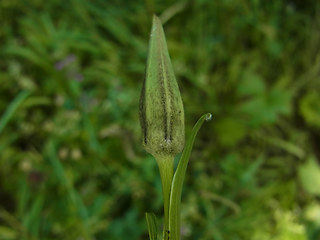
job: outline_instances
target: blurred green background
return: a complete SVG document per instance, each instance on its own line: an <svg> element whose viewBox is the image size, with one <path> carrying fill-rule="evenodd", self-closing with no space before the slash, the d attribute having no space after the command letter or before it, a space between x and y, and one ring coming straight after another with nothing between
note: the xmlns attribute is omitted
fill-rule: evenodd
<svg viewBox="0 0 320 240"><path fill-rule="evenodd" d="M162 217L161 183L155 160L143 150L140 141L140 128L138 118L138 104L144 73L152 15L156 12L163 21L170 53L185 105L186 126L187 136L198 117L207 112L214 113L213 121L204 125L197 138L188 169L182 200L182 239L225 240L320 240L320 4L318 0L301 1L297 0L207 0L181 1L139 0L135 1L115 0L49 0L0 0L0 240L89 240L148 239L144 212L151 211Z"/></svg>

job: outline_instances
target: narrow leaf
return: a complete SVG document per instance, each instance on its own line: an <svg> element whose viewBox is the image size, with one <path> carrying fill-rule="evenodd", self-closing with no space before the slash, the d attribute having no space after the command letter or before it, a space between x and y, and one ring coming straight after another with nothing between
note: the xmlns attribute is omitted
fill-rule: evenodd
<svg viewBox="0 0 320 240"><path fill-rule="evenodd" d="M14 113L25 99L30 95L30 92L28 91L21 91L17 96L10 104L0 119L0 134L6 125L13 116Z"/></svg>
<svg viewBox="0 0 320 240"><path fill-rule="evenodd" d="M146 213L146 218L148 226L149 236L150 240L157 240L158 234L157 222L156 217L154 213Z"/></svg>
<svg viewBox="0 0 320 240"><path fill-rule="evenodd" d="M200 118L195 125L187 142L181 157L174 176L171 189L170 203L169 212L169 218L170 240L180 240L180 206L182 189L183 183L185 176L188 163L193 145L196 136L204 121L209 121L212 117L211 113L207 113Z"/></svg>

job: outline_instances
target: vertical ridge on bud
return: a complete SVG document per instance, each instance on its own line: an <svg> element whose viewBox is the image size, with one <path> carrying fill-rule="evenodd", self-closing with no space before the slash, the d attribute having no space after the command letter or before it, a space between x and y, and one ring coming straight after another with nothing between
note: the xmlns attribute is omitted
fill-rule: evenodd
<svg viewBox="0 0 320 240"><path fill-rule="evenodd" d="M166 42L164 33L160 19L154 15L150 38L148 56L145 77L142 89L140 101L140 119L143 137L143 145L148 152L154 155L175 155L181 152L184 146L185 137L184 134L184 112L183 105L178 85L176 81Z"/></svg>

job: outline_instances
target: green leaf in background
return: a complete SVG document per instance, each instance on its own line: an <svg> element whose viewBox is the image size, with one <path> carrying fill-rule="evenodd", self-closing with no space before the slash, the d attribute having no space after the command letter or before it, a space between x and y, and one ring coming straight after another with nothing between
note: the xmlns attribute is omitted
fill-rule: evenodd
<svg viewBox="0 0 320 240"><path fill-rule="evenodd" d="M157 240L158 236L158 232L157 221L156 217L154 213L146 213L146 218L148 227L149 235L150 240Z"/></svg>
<svg viewBox="0 0 320 240"><path fill-rule="evenodd" d="M41 194L39 194L34 201L24 217L23 222L23 224L30 233L35 236L39 236L42 217L42 213L44 205L45 198L46 197Z"/></svg>
<svg viewBox="0 0 320 240"><path fill-rule="evenodd" d="M13 116L14 113L20 105L30 94L30 92L28 91L21 91L16 97L10 104L7 109L1 117L0 120L0 134L6 125Z"/></svg>
<svg viewBox="0 0 320 240"><path fill-rule="evenodd" d="M314 202L310 204L309 205L306 209L305 215L307 220L313 222L319 229L320 227L320 204L316 202Z"/></svg>
<svg viewBox="0 0 320 240"><path fill-rule="evenodd" d="M312 125L310 126L320 127L320 99L319 92L314 91L310 92L309 92L301 99L299 107L300 112L307 124Z"/></svg>
<svg viewBox="0 0 320 240"><path fill-rule="evenodd" d="M281 89L274 87L268 91L252 97L252 98L242 103L239 107L240 112L248 116L249 119L248 124L255 128L260 127L264 125L276 123L278 116L282 115L286 115L290 114L291 110L291 104L292 95L290 91L285 89Z"/></svg>
<svg viewBox="0 0 320 240"><path fill-rule="evenodd" d="M217 122L214 127L217 133L217 137L221 143L227 146L233 146L243 139L246 135L247 134L247 130L245 124L240 120L236 118L232 118L228 117L229 118L224 118L218 121Z"/></svg>
<svg viewBox="0 0 320 240"><path fill-rule="evenodd" d="M312 158L310 158L307 162L299 167L299 176L301 183L303 187L308 193L313 194L320 196L320 168L318 163Z"/></svg>
<svg viewBox="0 0 320 240"><path fill-rule="evenodd" d="M18 235L16 231L14 229L4 226L0 226L0 239L5 240L13 240L17 239L17 235Z"/></svg>
<svg viewBox="0 0 320 240"><path fill-rule="evenodd" d="M237 93L241 96L259 95L260 94L264 92L266 87L265 84L265 83L261 77L257 74L250 72L246 72L248 73L245 73L243 78L238 87L237 88Z"/></svg>

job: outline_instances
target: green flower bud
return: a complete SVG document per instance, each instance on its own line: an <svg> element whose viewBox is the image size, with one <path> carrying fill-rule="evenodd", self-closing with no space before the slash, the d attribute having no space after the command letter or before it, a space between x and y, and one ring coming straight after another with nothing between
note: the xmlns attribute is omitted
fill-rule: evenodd
<svg viewBox="0 0 320 240"><path fill-rule="evenodd" d="M140 103L140 119L143 137L143 144L146 150L154 156L171 156L173 157L182 151L185 143L184 114L183 104L178 85L176 81L166 42L164 33L160 19L154 15L150 38L148 55L145 78L141 94Z"/></svg>

